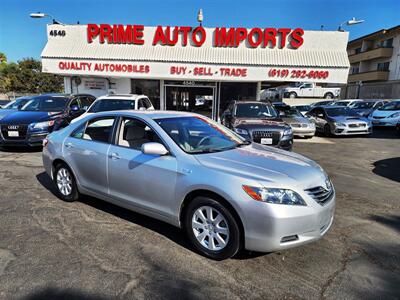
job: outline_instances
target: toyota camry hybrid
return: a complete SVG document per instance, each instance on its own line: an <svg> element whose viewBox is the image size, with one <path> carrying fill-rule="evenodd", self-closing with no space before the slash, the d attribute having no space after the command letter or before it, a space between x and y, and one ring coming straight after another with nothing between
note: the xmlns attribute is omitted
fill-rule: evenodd
<svg viewBox="0 0 400 300"><path fill-rule="evenodd" d="M317 163L301 155L248 141L232 131L206 117L194 113L157 111L112 111L90 115L58 131L51 133L43 142L43 163L47 173L53 179L59 198L66 201L75 201L82 195L90 195L183 228L194 247L205 256L219 260L229 258L242 249L264 252L278 251L318 240L327 232L332 225L335 205L335 191L327 175Z"/></svg>

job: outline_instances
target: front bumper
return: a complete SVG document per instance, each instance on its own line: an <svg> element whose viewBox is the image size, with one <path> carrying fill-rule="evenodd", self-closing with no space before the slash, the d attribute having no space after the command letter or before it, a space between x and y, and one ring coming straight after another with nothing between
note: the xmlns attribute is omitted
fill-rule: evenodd
<svg viewBox="0 0 400 300"><path fill-rule="evenodd" d="M293 135L287 135L280 137L278 141L273 144L264 144L260 141L254 141L252 137L250 135L246 134L238 134L247 140L250 141L268 146L269 146L281 149L288 151L291 151L293 147Z"/></svg>
<svg viewBox="0 0 400 300"><path fill-rule="evenodd" d="M5 138L1 132L0 133L0 146L28 146L32 147L41 146L43 141L49 133L48 131L43 131L39 132L34 132L30 133L28 132L24 137L18 138Z"/></svg>
<svg viewBox="0 0 400 300"><path fill-rule="evenodd" d="M277 204L270 204L262 202L256 202L254 207L249 211L245 217L245 247L247 250L264 252L272 252L286 249L306 244L317 240L324 236L329 230L333 223L335 207L335 194L333 194L331 199L326 203L323 206L317 203L306 206L289 206Z"/></svg>
<svg viewBox="0 0 400 300"><path fill-rule="evenodd" d="M396 126L399 121L400 121L399 118L384 118L380 119L370 118L371 122L372 122L373 126L383 126L392 127Z"/></svg>
<svg viewBox="0 0 400 300"><path fill-rule="evenodd" d="M332 134L335 135L358 135L371 134L372 132L372 126L361 128L362 127L358 128L338 127L335 127L333 131L332 129Z"/></svg>
<svg viewBox="0 0 400 300"><path fill-rule="evenodd" d="M293 135L296 136L311 136L311 137L315 135L315 133L316 129L314 127L313 129L308 127L306 128L304 128L292 127Z"/></svg>

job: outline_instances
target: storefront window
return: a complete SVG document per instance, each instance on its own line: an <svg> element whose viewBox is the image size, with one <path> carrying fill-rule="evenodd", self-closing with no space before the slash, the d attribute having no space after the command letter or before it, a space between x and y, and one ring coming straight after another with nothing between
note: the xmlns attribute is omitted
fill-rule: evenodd
<svg viewBox="0 0 400 300"><path fill-rule="evenodd" d="M132 79L131 82L131 93L134 94L143 94L147 96L150 100L155 108L156 109L160 109L160 81L158 80L148 80L136 79Z"/></svg>

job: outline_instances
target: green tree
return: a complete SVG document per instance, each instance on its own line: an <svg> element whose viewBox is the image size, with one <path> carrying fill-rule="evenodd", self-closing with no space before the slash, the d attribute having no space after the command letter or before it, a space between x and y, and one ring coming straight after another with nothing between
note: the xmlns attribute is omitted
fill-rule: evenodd
<svg viewBox="0 0 400 300"><path fill-rule="evenodd" d="M50 92L61 92L63 89L63 80L62 76L42 72L41 62L32 58L27 58L17 62L17 64L13 63L7 63L0 68L0 92L5 93L9 92L22 93L34 93L34 94Z"/></svg>

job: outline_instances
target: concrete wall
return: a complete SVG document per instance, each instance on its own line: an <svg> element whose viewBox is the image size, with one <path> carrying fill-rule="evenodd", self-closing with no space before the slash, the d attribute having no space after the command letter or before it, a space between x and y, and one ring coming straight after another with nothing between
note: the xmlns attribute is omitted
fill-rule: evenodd
<svg viewBox="0 0 400 300"><path fill-rule="evenodd" d="M342 87L341 92L341 99L354 99L358 98L363 99L400 99L400 79L395 81L383 82L363 83L360 87L356 84L349 84L346 86ZM359 96L358 95L358 89L360 89Z"/></svg>

